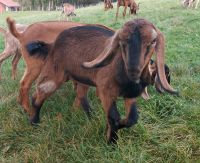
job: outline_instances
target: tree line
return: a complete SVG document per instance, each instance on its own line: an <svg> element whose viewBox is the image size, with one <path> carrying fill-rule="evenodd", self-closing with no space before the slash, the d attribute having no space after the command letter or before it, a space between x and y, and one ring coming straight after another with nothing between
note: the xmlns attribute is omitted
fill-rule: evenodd
<svg viewBox="0 0 200 163"><path fill-rule="evenodd" d="M21 10L50 10L48 11L53 10L60 9L61 6L62 8L62 4L65 3L69 3L75 5L77 7L81 7L90 5L99 3L100 2L104 0L14 0L20 3L19 4L21 5Z"/></svg>

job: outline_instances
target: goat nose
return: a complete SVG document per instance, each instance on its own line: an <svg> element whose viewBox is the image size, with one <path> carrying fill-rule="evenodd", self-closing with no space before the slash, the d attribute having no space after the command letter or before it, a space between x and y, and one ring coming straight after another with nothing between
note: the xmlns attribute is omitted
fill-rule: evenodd
<svg viewBox="0 0 200 163"><path fill-rule="evenodd" d="M140 74L140 69L138 68L131 67L133 68L128 69L128 73L134 76L136 76Z"/></svg>
<svg viewBox="0 0 200 163"><path fill-rule="evenodd" d="M136 70L130 69L128 71L128 75L130 79L130 80L134 81L134 82L139 80L140 78L140 74L141 74L139 69L134 69Z"/></svg>

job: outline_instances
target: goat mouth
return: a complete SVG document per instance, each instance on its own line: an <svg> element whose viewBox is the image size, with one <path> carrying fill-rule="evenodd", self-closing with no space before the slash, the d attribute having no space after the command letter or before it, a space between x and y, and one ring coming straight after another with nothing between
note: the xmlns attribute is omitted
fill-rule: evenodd
<svg viewBox="0 0 200 163"><path fill-rule="evenodd" d="M133 83L138 84L140 83L140 77L137 75L129 75L129 78Z"/></svg>

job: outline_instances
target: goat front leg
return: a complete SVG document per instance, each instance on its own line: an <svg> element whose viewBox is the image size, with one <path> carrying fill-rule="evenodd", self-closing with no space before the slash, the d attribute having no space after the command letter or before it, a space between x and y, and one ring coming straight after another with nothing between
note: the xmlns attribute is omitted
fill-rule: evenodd
<svg viewBox="0 0 200 163"><path fill-rule="evenodd" d="M189 3L188 8L193 7L193 0L189 0Z"/></svg>
<svg viewBox="0 0 200 163"><path fill-rule="evenodd" d="M118 17L119 9L119 5L117 5L117 8L116 17L115 21L117 21Z"/></svg>
<svg viewBox="0 0 200 163"><path fill-rule="evenodd" d="M123 15L123 19L124 17L125 19L126 13L127 6L125 4Z"/></svg>
<svg viewBox="0 0 200 163"><path fill-rule="evenodd" d="M16 75L17 65L21 57L21 53L19 52L17 52L14 56L12 60L12 79L15 80L16 79Z"/></svg>
<svg viewBox="0 0 200 163"><path fill-rule="evenodd" d="M117 110L116 104L115 102L116 98L113 98L110 94L109 96L107 89L105 93L100 90L99 89L99 94L104 110L106 114L106 139L108 144L112 144L112 143L116 144L118 138L117 133L117 132L119 128L120 119L120 115L118 111Z"/></svg>
<svg viewBox="0 0 200 163"><path fill-rule="evenodd" d="M31 124L34 124L39 123L40 119L40 116L39 118L41 108L45 100L50 96L65 82L66 82L66 78L63 77L65 76L61 76L59 77L55 75L55 78L48 78L48 80L44 81L40 80L42 81L42 83L38 83L36 88L36 92L34 94L32 98L32 112L33 114L29 117Z"/></svg>
<svg viewBox="0 0 200 163"><path fill-rule="evenodd" d="M138 114L136 106L136 99L134 98L126 98L125 101L126 114L126 118L121 120L120 119L120 123L119 128L128 128L132 126L137 123L138 118Z"/></svg>
<svg viewBox="0 0 200 163"><path fill-rule="evenodd" d="M37 68L26 68L25 72L20 82L20 87L18 100L20 104L23 108L25 112L31 116L33 114L33 110L30 107L29 95L29 91L33 82L38 76L40 72L40 67L38 63L37 67L38 66Z"/></svg>
<svg viewBox="0 0 200 163"><path fill-rule="evenodd" d="M104 0L104 11L108 10L107 9L107 5L106 0Z"/></svg>
<svg viewBox="0 0 200 163"><path fill-rule="evenodd" d="M74 82L74 87L76 92L76 96L75 100L73 104L73 106L78 107L80 107L81 106L86 114L89 118L91 117L91 113L92 111L87 98L87 94L89 87L89 86Z"/></svg>

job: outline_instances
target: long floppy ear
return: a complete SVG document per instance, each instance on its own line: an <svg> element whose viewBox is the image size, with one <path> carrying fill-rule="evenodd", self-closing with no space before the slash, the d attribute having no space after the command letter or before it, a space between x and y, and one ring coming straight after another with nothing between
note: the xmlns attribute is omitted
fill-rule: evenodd
<svg viewBox="0 0 200 163"><path fill-rule="evenodd" d="M164 93L164 89L162 88L161 83L157 75L157 73L154 80L156 89L159 93ZM165 63L164 67L165 65L165 75L168 82L170 84L171 77L170 76L170 69L169 68Z"/></svg>
<svg viewBox="0 0 200 163"><path fill-rule="evenodd" d="M157 73L161 84L163 89L168 92L172 94L178 94L178 92L171 87L167 81L165 74L164 63L164 57L165 51L164 49L165 43L163 34L157 29L158 36L157 39L156 50L155 48L156 54L157 70L158 73Z"/></svg>
<svg viewBox="0 0 200 163"><path fill-rule="evenodd" d="M155 78L155 87L157 91L157 92L162 93L164 93L164 89L163 89L160 81L158 77L158 75L156 75Z"/></svg>
<svg viewBox="0 0 200 163"><path fill-rule="evenodd" d="M100 67L105 66L110 63L113 59L115 55L115 53L119 45L119 35L120 31L117 31L114 36L112 36L108 41L107 39L107 44L103 51L102 52L97 58L92 61L88 62L84 62L83 65L83 67L88 68L96 68Z"/></svg>
<svg viewBox="0 0 200 163"><path fill-rule="evenodd" d="M150 69L148 64L144 69L141 76L141 80L149 84L151 83L151 74ZM141 95L144 100L149 100L150 98L150 97L147 90L147 86L146 86L143 91Z"/></svg>

